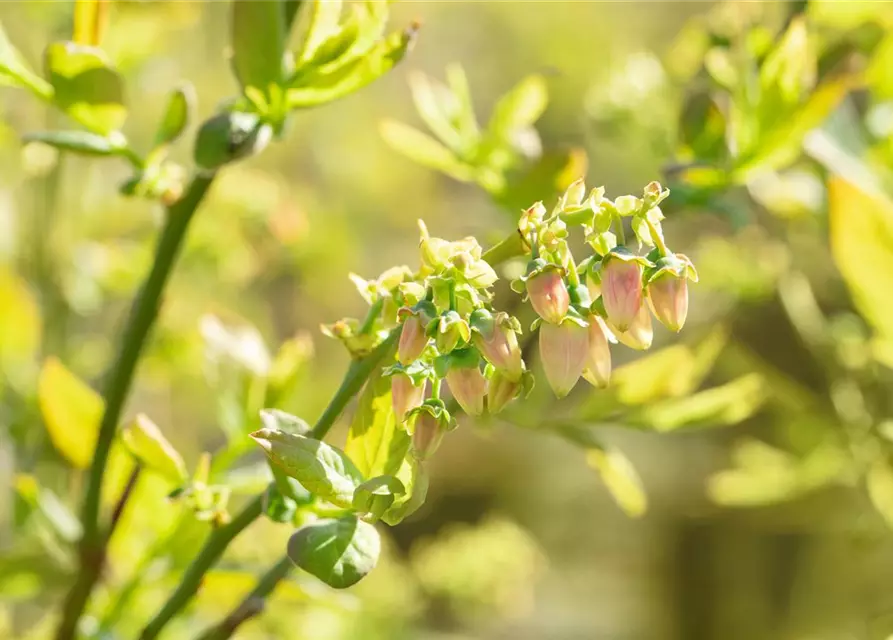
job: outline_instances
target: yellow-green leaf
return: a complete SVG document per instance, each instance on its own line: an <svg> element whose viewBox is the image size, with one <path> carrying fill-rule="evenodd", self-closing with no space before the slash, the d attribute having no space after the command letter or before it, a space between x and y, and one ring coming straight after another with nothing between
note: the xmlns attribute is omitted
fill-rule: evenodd
<svg viewBox="0 0 893 640"><path fill-rule="evenodd" d="M41 98L48 99L52 96L52 88L41 78L33 72L25 62L19 52L8 39L4 30L0 24L0 85L9 84L29 89Z"/></svg>
<svg viewBox="0 0 893 640"><path fill-rule="evenodd" d="M464 163L458 158L449 149L433 138L414 128L393 120L385 120L380 127L380 132L384 140L390 147L414 161L426 167L443 173L459 181L468 182L474 180L474 171L472 167Z"/></svg>
<svg viewBox="0 0 893 640"><path fill-rule="evenodd" d="M104 408L103 400L94 390L70 371L56 357L50 357L45 362L38 378L38 400L43 419L53 445L75 467L86 468L91 461Z"/></svg>
<svg viewBox="0 0 893 640"><path fill-rule="evenodd" d="M156 425L145 414L138 414L130 424L121 431L122 440L130 452L148 468L155 471L170 481L176 484L182 484L188 477L183 459L173 446L164 436Z"/></svg>
<svg viewBox="0 0 893 640"><path fill-rule="evenodd" d="M285 49L285 14L280 0L234 0L232 4L231 23L232 64L235 75L243 88L254 87L264 93L268 93L270 86L279 84L283 78L283 57Z"/></svg>
<svg viewBox="0 0 893 640"><path fill-rule="evenodd" d="M78 122L95 133L108 134L121 128L127 116L127 110L124 103L124 80L112 67L106 55L99 48L68 42L58 42L48 46L45 55L46 74L54 90L53 100L57 106Z"/></svg>
<svg viewBox="0 0 893 640"><path fill-rule="evenodd" d="M0 340L0 368L8 370L33 358L39 346L41 333L41 317L38 305L26 283L13 272L0 265Z"/></svg>
<svg viewBox="0 0 893 640"><path fill-rule="evenodd" d="M383 376L379 373L369 380L362 395L348 434L345 451L367 479L382 475L393 475L397 473L410 445L410 438L406 431L398 427L393 409L390 386L390 378Z"/></svg>
<svg viewBox="0 0 893 640"><path fill-rule="evenodd" d="M848 286L857 308L882 339L893 339L893 298L890 294L893 289L893 203L878 196L868 195L850 183L834 176L829 181L828 190L829 223L831 251L837 266Z"/></svg>
<svg viewBox="0 0 893 640"><path fill-rule="evenodd" d="M598 447L587 450L586 455L587 463L599 473L606 487L618 505L631 517L641 517L647 511L647 498L641 481L634 467L622 452L613 448Z"/></svg>
<svg viewBox="0 0 893 640"><path fill-rule="evenodd" d="M514 132L530 126L537 121L547 107L548 101L548 92L545 80L541 75L532 75L525 78L500 99L495 108L487 129L488 135L501 140L507 140Z"/></svg>
<svg viewBox="0 0 893 640"><path fill-rule="evenodd" d="M869 468L866 475L866 484L869 497L872 503L889 527L893 528L893 470L884 460L877 460Z"/></svg>

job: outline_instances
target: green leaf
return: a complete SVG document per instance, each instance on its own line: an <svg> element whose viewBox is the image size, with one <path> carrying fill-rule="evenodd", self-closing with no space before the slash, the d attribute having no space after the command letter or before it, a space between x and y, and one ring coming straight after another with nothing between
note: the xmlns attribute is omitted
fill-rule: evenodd
<svg viewBox="0 0 893 640"><path fill-rule="evenodd" d="M446 69L447 82L456 102L456 108L453 117L456 127L462 136L469 141L476 139L479 133L479 128L475 114L468 81L464 70L460 64L449 64Z"/></svg>
<svg viewBox="0 0 893 640"><path fill-rule="evenodd" d="M391 35L377 44L364 55L333 69L322 68L299 71L291 81L287 94L287 101L289 108L296 109L313 107L339 99L364 87L388 72L402 59L412 46L418 29L418 25L411 25L408 29Z"/></svg>
<svg viewBox="0 0 893 640"><path fill-rule="evenodd" d="M186 481L187 475L185 464L181 456L173 446L164 436L156 425L145 414L138 414L131 423L121 431L122 441L129 451L146 467L156 472L174 484L180 485Z"/></svg>
<svg viewBox="0 0 893 640"><path fill-rule="evenodd" d="M376 476L362 484L355 490L352 507L359 513L364 514L366 518L372 521L378 520L393 504L397 498L406 494L406 490L402 482L393 475Z"/></svg>
<svg viewBox="0 0 893 640"><path fill-rule="evenodd" d="M893 529L893 470L884 460L876 460L869 468L866 474L866 485L869 497L875 508L889 527Z"/></svg>
<svg viewBox="0 0 893 640"><path fill-rule="evenodd" d="M56 357L50 357L45 362L39 375L37 392L40 409L51 440L58 451L73 465L78 468L86 468L91 461L104 408L102 397L72 373Z"/></svg>
<svg viewBox="0 0 893 640"><path fill-rule="evenodd" d="M599 473L606 487L618 505L631 517L641 517L647 510L647 498L640 479L635 469L623 453L613 448L593 447L586 451L586 462Z"/></svg>
<svg viewBox="0 0 893 640"><path fill-rule="evenodd" d="M882 340L893 338L893 298L889 294L893 289L893 203L884 198L868 195L850 183L832 176L828 183L829 228L831 251L836 264L849 288L856 307L863 316L873 327Z"/></svg>
<svg viewBox="0 0 893 640"><path fill-rule="evenodd" d="M801 96L815 74L816 57L810 49L809 36L805 19L802 15L792 20L787 30L778 44L769 54L760 69L760 117L762 123L770 123L777 119L779 113L785 113L800 100Z"/></svg>
<svg viewBox="0 0 893 640"><path fill-rule="evenodd" d="M382 376L380 371L367 382L366 387L359 401L357 410L350 427L345 448L347 453L365 477L396 474L409 448L410 438L406 431L398 427L393 409L390 386L390 378Z"/></svg>
<svg viewBox="0 0 893 640"><path fill-rule="evenodd" d="M52 95L52 87L30 69L19 52L9 41L0 23L0 85L9 84L28 89L43 99L49 100Z"/></svg>
<svg viewBox="0 0 893 640"><path fill-rule="evenodd" d="M702 391L689 396L674 398L648 405L628 416L625 420L630 423L663 432L670 431L684 427L706 426L715 427L737 424L754 415L769 397L770 388L760 374L753 373L742 376L727 384Z"/></svg>
<svg viewBox="0 0 893 640"><path fill-rule="evenodd" d="M443 173L457 180L464 182L471 182L474 178L474 169L457 158L451 151L429 136L414 128L399 122L391 120L384 120L380 126L380 132L385 142L395 150L412 160L426 167Z"/></svg>
<svg viewBox="0 0 893 640"><path fill-rule="evenodd" d="M311 428L305 420L281 410L275 409L265 409L260 411L260 415L264 428L281 431L302 436L309 434Z"/></svg>
<svg viewBox="0 0 893 640"><path fill-rule="evenodd" d="M380 539L377 531L373 526L352 516L348 516L338 519L325 519L306 525L293 534L288 543L287 552L289 557L297 566L318 578L331 587L338 589L343 589L354 585L367 575L376 565L380 551Z"/></svg>
<svg viewBox="0 0 893 640"><path fill-rule="evenodd" d="M273 462L312 493L335 505L347 508L351 506L354 490L364 479L362 474L348 457L340 450L320 441L293 434L271 429L262 429L251 434L252 438L262 447Z"/></svg>
<svg viewBox="0 0 893 640"><path fill-rule="evenodd" d="M581 148L571 148L569 149L549 150L533 164L522 171L512 173L505 188L497 197L501 205L515 217L517 211L525 209L538 200L549 202L565 191L572 182L586 173L588 162L586 152Z"/></svg>
<svg viewBox="0 0 893 640"><path fill-rule="evenodd" d="M112 68L108 59L100 49L68 42L60 42L49 45L45 53L46 74L54 90L53 102L71 117L95 133L106 134L119 130L126 118L127 112L124 102L124 79Z"/></svg>
<svg viewBox="0 0 893 640"><path fill-rule="evenodd" d="M36 478L30 475L20 474L15 477L14 484L17 496L33 510L37 512L59 538L70 543L76 542L80 537L82 533L81 523L78 519L52 490L40 486Z"/></svg>
<svg viewBox="0 0 893 640"><path fill-rule="evenodd" d="M165 112L155 136L155 146L169 145L181 136L194 114L196 107L196 96L194 86L189 83L183 83L172 92L168 101Z"/></svg>
<svg viewBox="0 0 893 640"><path fill-rule="evenodd" d="M462 149L467 146L468 140L463 138L458 129L455 116L459 110L457 98L448 88L420 72L415 72L409 75L409 81L411 93L418 114L430 130L440 141L455 153L461 153Z"/></svg>
<svg viewBox="0 0 893 640"><path fill-rule="evenodd" d="M268 485L263 497L263 512L271 521L279 523L287 523L293 521L298 507L296 501L284 494L276 483Z"/></svg>
<svg viewBox="0 0 893 640"><path fill-rule="evenodd" d="M285 14L281 0L234 0L232 4L231 23L232 66L237 79L243 88L254 87L260 90L264 95L268 95L270 87L281 83L283 79L283 60L286 42L285 23Z"/></svg>
<svg viewBox="0 0 893 640"><path fill-rule="evenodd" d="M337 31L342 10L342 0L308 0L310 4L308 8L308 27L297 56L298 62L304 62L310 60L324 41Z"/></svg>
<svg viewBox="0 0 893 640"><path fill-rule="evenodd" d="M404 460L395 477L404 485L406 493L395 500L393 505L383 514L381 520L391 526L395 526L418 510L425 502L427 495L429 480L427 473L422 465L412 455L408 455Z"/></svg>
<svg viewBox="0 0 893 640"><path fill-rule="evenodd" d="M104 136L84 131L59 131L36 132L23 135L23 142L39 142L53 147L57 149L92 156L110 156L119 153L120 149L112 140Z"/></svg>
<svg viewBox="0 0 893 640"><path fill-rule="evenodd" d="M795 110L789 117L774 120L775 126L761 135L759 143L753 150L744 154L736 161L732 174L739 183L747 181L751 172L782 168L796 159L800 152L800 148L806 134L821 125L854 86L854 79L849 76L841 76L826 81L814 90L802 105Z"/></svg>
<svg viewBox="0 0 893 640"><path fill-rule="evenodd" d="M487 129L487 135L503 142L509 140L514 132L532 125L537 121L546 109L548 102L548 92L545 80L541 75L532 75L525 78L499 100L495 107Z"/></svg>
<svg viewBox="0 0 893 640"><path fill-rule="evenodd" d="M193 153L196 164L205 169L216 169L226 164L258 153L264 149L272 138L272 128L267 124L262 122L256 114L236 112L219 113L204 122L197 134Z"/></svg>

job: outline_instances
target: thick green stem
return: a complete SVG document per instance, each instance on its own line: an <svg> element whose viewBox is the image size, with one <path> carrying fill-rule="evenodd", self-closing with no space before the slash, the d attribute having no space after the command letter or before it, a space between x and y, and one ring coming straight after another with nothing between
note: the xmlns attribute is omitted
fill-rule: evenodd
<svg viewBox="0 0 893 640"><path fill-rule="evenodd" d="M261 493L253 499L230 523L214 531L210 536L200 552L186 570L178 586L162 608L139 635L140 640L149 640L157 637L169 621L186 606L199 589L204 575L220 558L231 541L257 518L262 512L263 497Z"/></svg>
<svg viewBox="0 0 893 640"><path fill-rule="evenodd" d="M618 214L614 219L616 224L617 234L617 240L618 246L625 246L626 242L625 232L623 220Z"/></svg>
<svg viewBox="0 0 893 640"><path fill-rule="evenodd" d="M226 640L234 634L240 625L263 612L266 598L288 574L294 566L288 557L284 556L262 576L254 588L233 611L228 614L222 621L199 636L199 640Z"/></svg>
<svg viewBox="0 0 893 640"><path fill-rule="evenodd" d="M105 407L90 470L87 489L81 513L84 530L80 545L80 567L78 576L66 599L62 619L56 635L57 640L69 640L74 637L79 619L86 605L92 590L101 573L107 538L100 525L99 516L102 485L110 451L125 402L128 396L136 368L149 334L157 318L163 292L183 242L189 223L213 181L214 174L195 176L183 197L168 208L166 223L158 242L151 271L133 304L117 350L118 358L106 380L104 396Z"/></svg>

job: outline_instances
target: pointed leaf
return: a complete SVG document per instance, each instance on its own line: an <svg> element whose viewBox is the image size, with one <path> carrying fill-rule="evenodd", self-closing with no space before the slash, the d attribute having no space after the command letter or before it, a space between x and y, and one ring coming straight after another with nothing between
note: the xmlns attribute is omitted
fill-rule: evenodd
<svg viewBox="0 0 893 640"><path fill-rule="evenodd" d="M0 341L0 369L10 374L14 368L26 363L34 357L40 344L41 328L41 318L39 306L27 283L16 274L4 267L0 267Z"/></svg>
<svg viewBox="0 0 893 640"><path fill-rule="evenodd" d="M495 108L487 130L488 135L500 140L509 140L512 133L534 124L544 112L548 103L548 92L545 80L541 75L532 75L525 78L499 100Z"/></svg>
<svg viewBox="0 0 893 640"><path fill-rule="evenodd" d="M109 156L117 154L119 149L110 139L104 136L84 131L74 130L70 131L56 130L58 131L37 132L26 134L23 138L24 143L39 142L53 147L60 150L72 152L90 156Z"/></svg>
<svg viewBox="0 0 893 640"><path fill-rule="evenodd" d="M35 94L45 99L49 99L52 95L52 89L49 84L33 72L25 62L19 52L9 41L0 23L0 85L9 84L32 90Z"/></svg>
<svg viewBox="0 0 893 640"><path fill-rule="evenodd" d="M617 504L631 517L641 517L647 509L647 499L640 479L635 469L623 453L618 450L601 447L589 448L586 454L587 463L600 474L603 481Z"/></svg>
<svg viewBox="0 0 893 640"><path fill-rule="evenodd" d="M288 475L296 479L309 491L332 504L347 508L351 506L354 490L364 480L363 475L343 452L320 441L293 434L270 429L262 429L250 435L261 446L273 462L277 465Z"/></svg>
<svg viewBox="0 0 893 640"><path fill-rule="evenodd" d="M308 11L308 27L296 59L302 62L312 58L322 43L338 30L342 8L342 0L304 0L309 2Z"/></svg>
<svg viewBox="0 0 893 640"><path fill-rule="evenodd" d="M144 466L156 472L171 482L178 485L184 483L187 478L185 463L180 455L170 442L166 439L157 426L145 414L138 414L131 423L122 430L121 435L123 442L132 455L139 459Z"/></svg>
<svg viewBox="0 0 893 640"><path fill-rule="evenodd" d="M288 543L288 556L297 566L318 578L331 587L338 589L344 589L357 583L375 567L380 553L380 539L377 531L373 526L352 516L348 516L338 519L325 519L306 525L293 534Z"/></svg>
<svg viewBox="0 0 893 640"><path fill-rule="evenodd" d="M391 120L384 120L380 127L380 132L385 142L395 150L412 160L426 167L443 173L457 180L468 183L474 179L474 171L472 167L464 163L454 155L451 151L429 136L414 128L399 122Z"/></svg>
<svg viewBox="0 0 893 640"><path fill-rule="evenodd" d="M294 109L314 107L343 97L364 87L385 74L399 63L412 46L418 28L416 24L402 31L391 35L377 44L367 53L348 63L331 70L323 68L299 72L292 80L287 95L287 101L290 108Z"/></svg>
<svg viewBox="0 0 893 640"><path fill-rule="evenodd" d="M105 54L98 48L67 42L50 44L45 53L46 74L54 90L54 103L74 119L95 133L106 134L119 130L128 115L124 102L124 79L112 68Z"/></svg>
<svg viewBox="0 0 893 640"><path fill-rule="evenodd" d="M45 362L38 378L38 400L43 418L51 440L56 448L70 463L79 468L85 468L90 464L95 446L99 425L104 409L103 401L97 393L72 373L56 357L50 357Z"/></svg>
<svg viewBox="0 0 893 640"><path fill-rule="evenodd" d="M409 448L410 438L406 431L398 427L393 409L389 377L382 376L379 372L369 380L359 402L348 436L345 451L356 464L365 477L396 474Z"/></svg>
<svg viewBox="0 0 893 640"><path fill-rule="evenodd" d="M155 136L155 147L170 144L180 137L194 114L196 107L196 96L194 86L189 83L184 83L171 93L164 115Z"/></svg>
<svg viewBox="0 0 893 640"><path fill-rule="evenodd" d="M382 516L382 521L391 526L395 526L418 510L425 502L427 495L429 480L427 473L422 465L412 455L408 455L404 460L396 476L405 488L405 493L396 499L393 504Z"/></svg>
<svg viewBox="0 0 893 640"><path fill-rule="evenodd" d="M271 86L280 84L283 78L283 59L286 41L285 24L285 14L281 0L234 0L232 4L231 25L232 64L235 75L243 88L254 87L267 94Z"/></svg>
<svg viewBox="0 0 893 640"><path fill-rule="evenodd" d="M870 196L850 183L836 177L829 179L828 190L829 224L831 250L836 264L848 286L857 308L883 340L893 338L893 298L889 294L893 289L893 203L881 197Z"/></svg>

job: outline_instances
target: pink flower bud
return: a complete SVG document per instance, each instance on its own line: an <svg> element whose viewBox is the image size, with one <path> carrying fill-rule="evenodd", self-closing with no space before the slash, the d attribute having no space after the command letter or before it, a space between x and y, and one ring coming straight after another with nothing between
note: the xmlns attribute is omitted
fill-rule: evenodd
<svg viewBox="0 0 893 640"><path fill-rule="evenodd" d="M620 259L609 255L606 259L601 274L601 292L605 310L610 321L619 331L626 331L636 316L642 306L642 266L636 261Z"/></svg>
<svg viewBox="0 0 893 640"><path fill-rule="evenodd" d="M412 450L415 457L420 460L425 460L435 453L442 441L447 428L442 421L429 412L422 409L415 414L412 432Z"/></svg>
<svg viewBox="0 0 893 640"><path fill-rule="evenodd" d="M589 318L589 341L585 366L582 376L591 384L599 388L605 388L609 383L611 371L611 354L606 331L609 331L600 317L593 315Z"/></svg>
<svg viewBox="0 0 893 640"><path fill-rule="evenodd" d="M487 400L488 409L490 414L498 414L510 402L518 396L522 388L522 384L520 380L513 381L499 371L495 371L490 379Z"/></svg>
<svg viewBox="0 0 893 640"><path fill-rule="evenodd" d="M657 319L668 328L675 332L679 332L685 323L688 309L688 291L687 280L685 276L680 277L672 273L665 273L659 275L647 285L647 298L652 311Z"/></svg>
<svg viewBox="0 0 893 640"><path fill-rule="evenodd" d="M418 315L410 315L404 321L398 345L398 359L403 365L408 365L419 357L427 345L428 340L422 320Z"/></svg>
<svg viewBox="0 0 893 640"><path fill-rule="evenodd" d="M615 331L616 338L623 344L631 348L638 350L646 350L650 348L653 338L653 331L651 317L647 305L642 305L636 316L625 332Z"/></svg>
<svg viewBox="0 0 893 640"><path fill-rule="evenodd" d="M427 381L423 381L419 386L414 385L412 379L405 374L398 372L391 376L392 405L398 424L404 423L406 413L422 404L427 384Z"/></svg>
<svg viewBox="0 0 893 640"><path fill-rule="evenodd" d="M473 336L473 342L485 359L497 369L503 371L509 379L516 381L521 377L523 371L522 356L515 331L510 325L507 314L499 313L484 331L475 332Z"/></svg>
<svg viewBox="0 0 893 640"><path fill-rule="evenodd" d="M540 356L547 379L553 391L558 398L565 397L575 385L581 375L585 365L588 351L588 329L571 320L559 324L542 323L540 327L539 340Z"/></svg>
<svg viewBox="0 0 893 640"><path fill-rule="evenodd" d="M484 399L487 393L488 382L477 366L473 367L454 367L447 372L446 381L453 396L467 414L473 416L478 416L483 413L484 405Z"/></svg>
<svg viewBox="0 0 893 640"><path fill-rule="evenodd" d="M531 304L538 315L548 323L559 324L568 312L570 301L568 291L561 272L556 266L544 270L528 279L526 283L526 288Z"/></svg>

